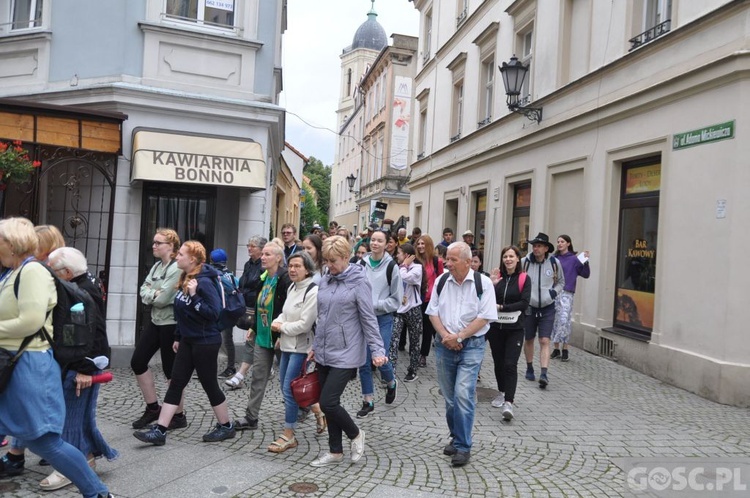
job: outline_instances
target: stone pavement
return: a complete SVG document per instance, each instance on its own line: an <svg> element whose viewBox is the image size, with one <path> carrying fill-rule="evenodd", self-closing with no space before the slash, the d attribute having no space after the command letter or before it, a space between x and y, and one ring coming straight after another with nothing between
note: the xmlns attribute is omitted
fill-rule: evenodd
<svg viewBox="0 0 750 498"><path fill-rule="evenodd" d="M443 401L438 392L432 356L414 384L402 382L394 405L383 404L384 390L379 391L374 414L358 423L367 433L366 455L360 462L319 469L308 465L327 445L325 436L316 436L313 416L298 426L299 447L276 456L265 450L283 426L283 409L277 378L270 383L262 408L259 430L238 432L237 438L216 444L201 443L201 437L215 422L206 397L197 381L190 382L186 404L190 427L169 434L166 447L146 446L132 437L131 422L142 413L143 404L132 374L124 369L115 370L116 380L101 389L98 424L111 445L122 454L115 462L98 461L98 471L116 497L353 497L360 498L395 497L602 496L628 496L624 471L616 465L620 457L699 457L705 459L739 458L750 454L750 411L716 404L606 360L573 348L570 363L551 362L549 388L544 391L522 377L525 369L521 358L515 420L504 423L500 411L489 404L496 393L489 347L482 370L471 463L463 468L452 468L441 450L447 439ZM50 470L39 466L35 455L27 455L27 471L20 477L0 481L1 497L45 496L58 498L79 496L73 486L50 494L39 491L38 483ZM358 380L349 384L342 402L352 414L361 406ZM243 415L249 388L228 392L231 413ZM399 378L403 378L406 366L402 359L398 366Z"/></svg>

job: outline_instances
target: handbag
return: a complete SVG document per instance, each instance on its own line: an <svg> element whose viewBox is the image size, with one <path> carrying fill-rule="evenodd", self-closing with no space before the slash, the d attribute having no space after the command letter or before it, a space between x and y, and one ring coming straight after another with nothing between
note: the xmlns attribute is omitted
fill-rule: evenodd
<svg viewBox="0 0 750 498"><path fill-rule="evenodd" d="M308 360L305 359L300 376L291 381L291 389L294 398L300 408L306 408L314 404L319 402L321 392L321 388L317 368L308 373Z"/></svg>
<svg viewBox="0 0 750 498"><path fill-rule="evenodd" d="M246 307L244 315L240 317L237 321L236 326L237 327L243 330L249 330L255 328L255 307Z"/></svg>
<svg viewBox="0 0 750 498"><path fill-rule="evenodd" d="M8 350L0 347L0 393L4 392L8 385L11 379L13 371L19 359L33 338L38 333L35 333L30 336L26 337L21 344L18 350L15 354Z"/></svg>

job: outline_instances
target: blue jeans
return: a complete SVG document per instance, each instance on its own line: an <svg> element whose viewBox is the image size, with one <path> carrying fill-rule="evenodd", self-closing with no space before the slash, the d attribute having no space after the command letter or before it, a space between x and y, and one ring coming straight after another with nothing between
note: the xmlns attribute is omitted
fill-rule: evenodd
<svg viewBox="0 0 750 498"><path fill-rule="evenodd" d="M450 350L444 347L437 335L434 345L439 386L445 400L447 425L453 438L453 445L459 451L466 452L470 451L472 444L472 432L476 403L475 399L477 379L484 355L486 344L485 337L472 337L463 341L463 348L459 351Z"/></svg>
<svg viewBox="0 0 750 498"><path fill-rule="evenodd" d="M295 429L297 421L298 412L299 408L292 394L291 383L295 378L299 376L302 370L302 366L307 355L304 353L282 352L279 367L279 372L280 384L283 396L285 408L285 423L284 427L287 429Z"/></svg>
<svg viewBox="0 0 750 498"><path fill-rule="evenodd" d="M374 392L373 377L371 368L372 362L372 354L368 345L366 355L366 361L364 365L359 368L359 374L363 396L373 396ZM393 327L393 316L391 313L377 316L378 325L385 349L385 355L388 356L388 348L391 342ZM388 362L378 368L383 379L389 383L394 380L394 373L392 364Z"/></svg>

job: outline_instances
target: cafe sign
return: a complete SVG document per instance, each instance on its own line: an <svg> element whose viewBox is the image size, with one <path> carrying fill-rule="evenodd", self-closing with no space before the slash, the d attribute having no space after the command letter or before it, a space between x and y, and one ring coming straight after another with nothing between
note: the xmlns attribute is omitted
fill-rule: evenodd
<svg viewBox="0 0 750 498"><path fill-rule="evenodd" d="M693 146L696 146L721 140L734 138L735 124L735 120L714 125L699 129L673 135L673 150L677 150Z"/></svg>
<svg viewBox="0 0 750 498"><path fill-rule="evenodd" d="M261 189L266 189L266 168L261 145L251 140L242 140L151 131L142 129L135 131L133 141L132 180L144 180Z"/></svg>

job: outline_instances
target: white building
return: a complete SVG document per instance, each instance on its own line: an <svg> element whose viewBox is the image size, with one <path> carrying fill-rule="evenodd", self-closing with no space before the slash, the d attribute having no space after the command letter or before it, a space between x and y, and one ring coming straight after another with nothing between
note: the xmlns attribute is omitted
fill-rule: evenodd
<svg viewBox="0 0 750 498"><path fill-rule="evenodd" d="M722 403L750 406L750 341L746 339L743 308L750 269L744 262L750 237L750 172L747 162L749 144L741 138L750 116L746 94L750 90L748 41L750 5L747 1L707 0L702 2L657 0L572 1L496 0L413 0L420 13L420 61L415 83L419 115L412 134L418 158L411 166L411 214L413 223L438 239L443 227L451 227L458 233L471 228L485 252L485 267L498 266L500 248L511 243L521 245L540 231L551 235L570 234L576 249L591 251L592 278L578 283L573 344ZM498 66L514 56L531 67L521 96L526 106L541 109L540 121L509 112Z"/></svg>
<svg viewBox="0 0 750 498"><path fill-rule="evenodd" d="M62 228L68 244L81 248L108 284L108 334L117 362L127 358L147 314L138 297L138 288L153 260L150 244L156 227L175 227L182 239L199 238L208 248L225 247L230 258L229 267L241 268L247 257L246 240L254 234L269 236L272 220L271 190L276 183L284 141L284 110L277 104L281 85L281 39L286 26L286 1L130 0L126 2L21 0L0 0L0 96L29 104L29 108L13 107L14 113L0 114L0 138L13 138L19 127L13 123L46 123L20 138L44 164L32 194L27 196L8 188L6 200L16 196L18 203L6 202L4 215L26 214L36 223L54 223ZM106 147L101 143L102 122L115 130Z"/></svg>

